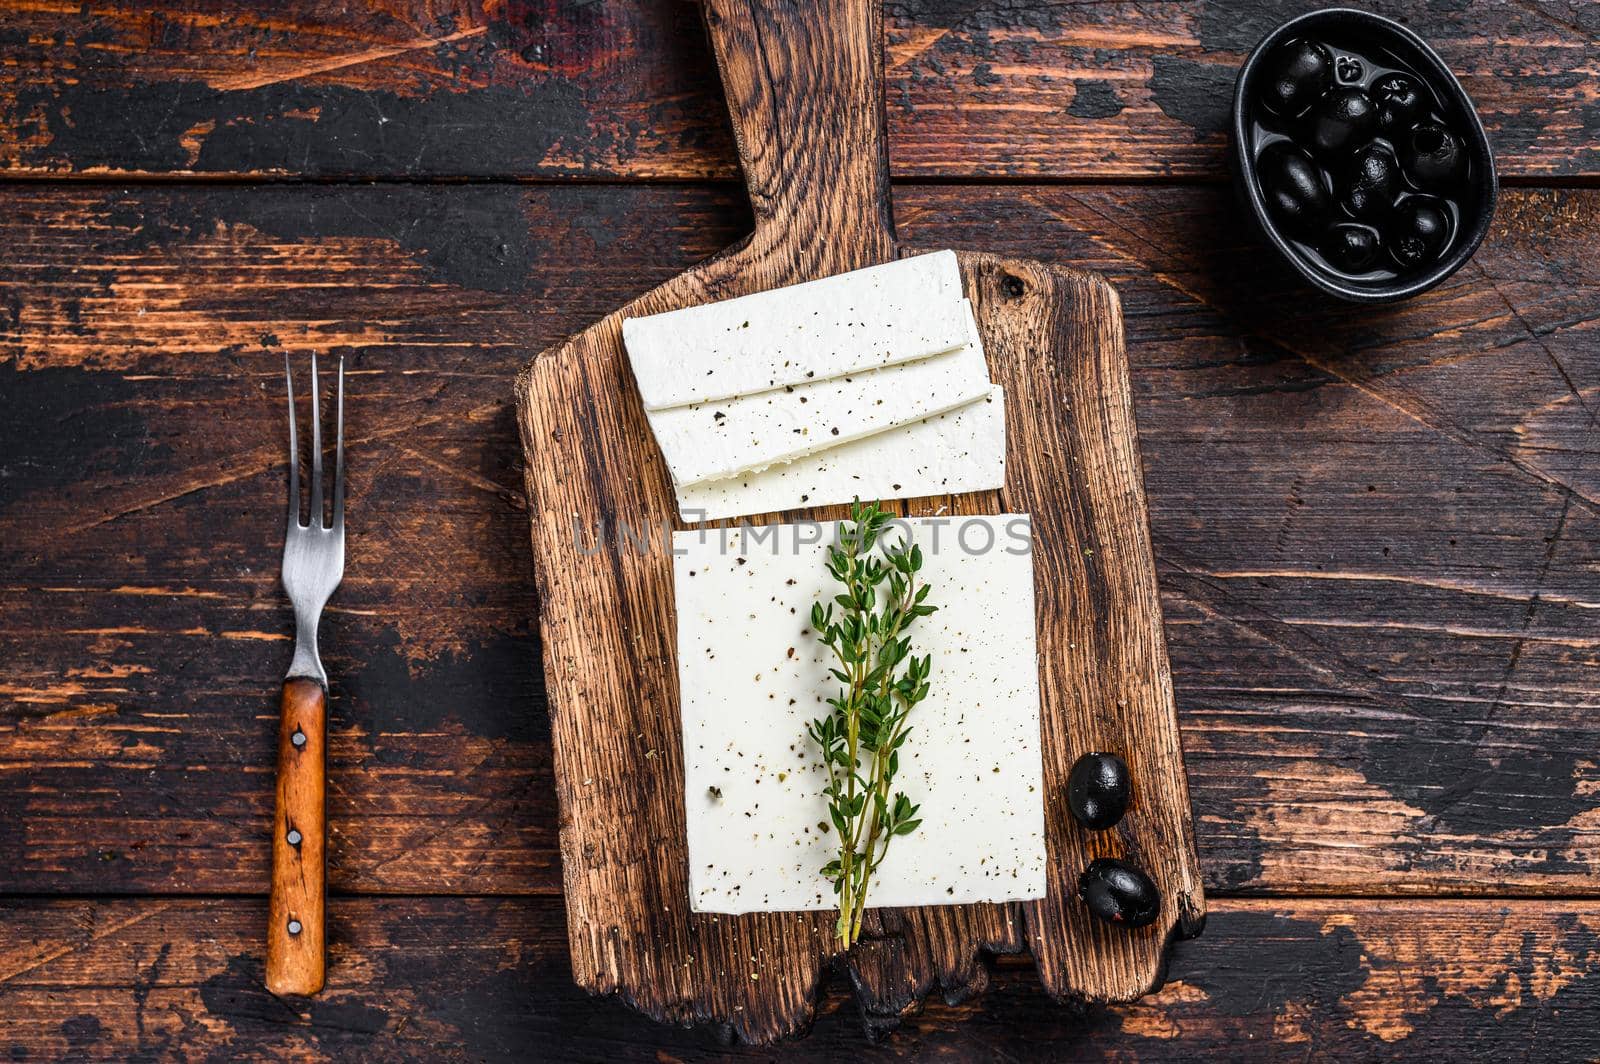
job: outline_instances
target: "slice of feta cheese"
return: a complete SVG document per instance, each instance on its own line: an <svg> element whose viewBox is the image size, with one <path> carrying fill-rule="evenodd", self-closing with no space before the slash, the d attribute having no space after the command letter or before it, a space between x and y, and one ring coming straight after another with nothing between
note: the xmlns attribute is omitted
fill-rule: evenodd
<svg viewBox="0 0 1600 1064"><path fill-rule="evenodd" d="M985 397L922 421L894 428L758 472L677 487L676 491L681 519L693 522L835 504L997 490L1003 487L1005 478L1005 422L1003 389L995 385Z"/></svg>
<svg viewBox="0 0 1600 1064"><path fill-rule="evenodd" d="M623 341L647 411L756 393L926 357L967 343L970 309L963 298L958 262L953 251L941 251L747 296L623 321Z"/></svg>
<svg viewBox="0 0 1600 1064"><path fill-rule="evenodd" d="M682 486L756 471L947 411L986 395L991 386L981 344L973 343L922 360L737 398L647 412L649 423L676 485Z"/></svg>
<svg viewBox="0 0 1600 1064"><path fill-rule="evenodd" d="M836 589L823 564L833 526L802 523L755 528L690 530L673 534L679 686L682 718L690 898L693 911L727 913L828 909L837 901L820 868L836 855L819 753L805 731L840 685L828 672L832 657L808 628L811 602L831 599ZM909 629L914 653L932 655L931 693L914 708L892 787L920 806L921 827L893 841L868 890L871 907L1008 901L1042 897L1047 887L1030 521L1026 514L991 517L914 519L903 523L925 555L922 576L939 611Z"/></svg>

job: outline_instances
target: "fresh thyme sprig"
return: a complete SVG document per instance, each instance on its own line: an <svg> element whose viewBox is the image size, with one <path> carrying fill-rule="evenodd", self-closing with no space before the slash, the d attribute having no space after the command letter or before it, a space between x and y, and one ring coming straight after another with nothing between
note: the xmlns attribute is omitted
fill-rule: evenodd
<svg viewBox="0 0 1600 1064"><path fill-rule="evenodd" d="M919 827L918 808L901 793L889 794L899 764L899 751L911 731L907 722L911 709L928 695L932 656L915 657L906 633L914 620L931 615L936 608L926 602L930 587L917 581L924 557L909 537L892 542L884 540L884 527L893 515L858 500L852 507L850 521L837 525L835 543L828 551L827 569L842 588L829 603L815 602L811 615L812 628L837 661L830 673L842 684L837 696L826 699L831 711L808 726L808 734L820 747L826 769L830 820L838 839L838 855L820 870L838 894L837 938L846 950L859 936L872 874L884 860L891 840Z"/></svg>

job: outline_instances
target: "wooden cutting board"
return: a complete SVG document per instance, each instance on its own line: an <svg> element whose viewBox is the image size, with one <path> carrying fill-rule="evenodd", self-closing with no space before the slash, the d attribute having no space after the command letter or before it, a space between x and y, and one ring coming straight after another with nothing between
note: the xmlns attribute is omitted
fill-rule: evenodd
<svg viewBox="0 0 1600 1064"><path fill-rule="evenodd" d="M1038 902L875 911L867 938L847 957L835 958L828 913L705 915L689 913L671 559L663 541L678 524L668 472L651 436L621 345L621 320L823 277L927 249L902 248L893 235L883 117L880 0L708 0L704 7L757 224L751 238L651 291L533 361L517 381L561 822L560 839L574 979L593 993L614 993L663 1022L713 1024L757 1044L806 1029L826 966L838 961L853 980L869 1025L889 1023L935 987L954 999L982 990L987 980L979 951L1032 951L1044 987L1059 1000L1129 1001L1159 986L1170 941L1200 932L1204 908L1151 552L1118 299L1104 279L1077 270L972 252L959 254L995 382L1006 388L1008 472L1003 492L910 501L906 514L1030 512L1033 516L1050 896ZM1098 923L1075 897L1078 873L1096 856L1124 856L1147 870L1163 894L1159 921L1135 932ZM1066 806L1063 783L1074 759L1089 750L1118 751L1131 766L1136 798L1121 825L1096 835L1077 827ZM838 507L748 519L752 522L843 515ZM620 531L652 531L655 549L640 551Z"/></svg>

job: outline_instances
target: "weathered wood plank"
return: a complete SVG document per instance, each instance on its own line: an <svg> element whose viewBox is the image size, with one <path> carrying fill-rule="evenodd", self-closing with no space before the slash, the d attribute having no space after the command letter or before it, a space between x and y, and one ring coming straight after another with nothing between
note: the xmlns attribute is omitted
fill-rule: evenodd
<svg viewBox="0 0 1600 1064"><path fill-rule="evenodd" d="M351 368L351 565L323 634L334 689L330 743L330 882L343 891L554 892L558 887L551 775L509 378L530 354L729 242L749 225L732 192L676 188L12 189L0 195L0 667L0 891L265 891L275 683L286 663L289 617L276 588L283 350L347 351ZM906 188L896 195L900 232L920 245L969 244L1103 271L1122 293L1167 629L1208 890L1228 891L1596 893L1600 856L1595 567L1600 352L1594 303L1600 194L1513 191L1475 262L1438 292L1396 309L1356 312L1293 289L1239 232L1224 188Z"/></svg>
<svg viewBox="0 0 1600 1064"><path fill-rule="evenodd" d="M266 903L256 900L0 901L0 1042L16 1060L275 1059L694 1061L766 1058L760 1051L719 1046L711 1032L655 1025L614 1001L590 999L570 982L559 899L345 898L332 911L329 987L318 998L276 998L261 988L260 932ZM1600 912L1593 903L1419 900L1402 906L1382 901L1224 901L1215 903L1204 938L1177 946L1165 989L1133 1005L1075 1011L1048 1001L1025 957L992 960L982 995L955 1004L933 999L871 1045L844 979L828 980L810 1036L785 1047L786 1060L1052 1059L1229 1060L1519 1059L1532 1049L1546 1060L1590 1059L1600 1050Z"/></svg>
<svg viewBox="0 0 1600 1064"><path fill-rule="evenodd" d="M155 0L110 4L39 0L0 13L0 167L13 174L287 174L321 176L731 176L735 157L697 9L685 0L461 0L334 6L301 0L264 6L229 0L179 10ZM1279 21L1314 5L1296 0L1018 4L1001 0L888 0L886 46L892 162L902 176L1218 177L1223 173L1222 125L1236 67L1253 43ZM1594 81L1596 16L1589 7L1551 0L1467 4L1385 0L1371 7L1408 23L1436 46L1480 105L1506 174L1575 176L1600 172L1600 104Z"/></svg>

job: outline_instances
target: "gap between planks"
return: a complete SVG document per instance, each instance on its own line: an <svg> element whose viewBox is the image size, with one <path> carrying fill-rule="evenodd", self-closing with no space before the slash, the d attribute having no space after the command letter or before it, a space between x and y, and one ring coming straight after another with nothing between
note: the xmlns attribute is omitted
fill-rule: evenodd
<svg viewBox="0 0 1600 1064"><path fill-rule="evenodd" d="M745 184L735 172L726 176L672 175L642 175L627 178L604 174L538 175L436 175L374 174L218 173L196 172L153 173L99 170L91 171L0 171L0 187L52 185L67 187L301 186L318 187L430 186L587 187L688 187L745 191ZM1235 179L1221 171L1207 174L1158 175L986 174L914 174L891 176L891 187L1073 187L1206 188L1228 185ZM1497 175L1501 188L1564 190L1600 189L1600 173L1571 175L1501 174Z"/></svg>

